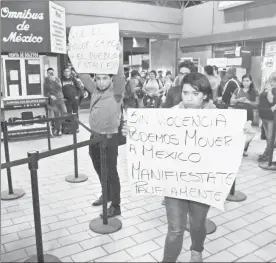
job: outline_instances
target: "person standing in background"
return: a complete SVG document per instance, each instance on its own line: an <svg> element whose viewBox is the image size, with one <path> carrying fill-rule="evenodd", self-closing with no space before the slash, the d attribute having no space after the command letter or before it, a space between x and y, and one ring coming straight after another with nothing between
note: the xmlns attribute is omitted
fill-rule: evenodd
<svg viewBox="0 0 276 263"><path fill-rule="evenodd" d="M79 100L82 94L83 94L84 86L80 84L80 82L73 76L70 68L66 67L63 72L63 76L61 80L62 88L63 93L66 100L65 105L66 105L68 114L76 113L78 117Z"/></svg>
<svg viewBox="0 0 276 263"><path fill-rule="evenodd" d="M219 85L218 86L217 79L215 77L214 72L214 68L212 66L208 65L204 67L205 74L210 83L213 93L213 101L217 100L216 99L217 90Z"/></svg>
<svg viewBox="0 0 276 263"><path fill-rule="evenodd" d="M135 70L132 70L131 75L131 77L127 82L125 86L125 92L123 101L124 107L125 108L137 108L138 106L138 98L136 92L139 88L139 86L137 90L137 85L139 74L139 72Z"/></svg>
<svg viewBox="0 0 276 263"><path fill-rule="evenodd" d="M143 69L140 74L141 78L141 80L140 78L142 84L143 86L147 78L147 71L146 73Z"/></svg>
<svg viewBox="0 0 276 263"><path fill-rule="evenodd" d="M178 80L179 84L175 86L174 85L169 89L166 97L165 102L162 106L162 108L170 108L180 103L182 99L182 90L180 86L180 84L183 78L190 73L195 71L194 63L188 60L181 63L180 63L179 67ZM176 81L175 79L175 81L174 84Z"/></svg>
<svg viewBox="0 0 276 263"><path fill-rule="evenodd" d="M81 102L84 97L84 87L85 89L84 85L80 79L77 73L74 68L75 67L71 67L71 72L73 77L75 78L79 85L81 92L80 90L79 103L79 107L81 103Z"/></svg>
<svg viewBox="0 0 276 263"><path fill-rule="evenodd" d="M166 74L166 76L164 80L164 93L162 99L162 104L165 103L167 94L168 94L169 89L173 86L173 83L174 79L173 79L171 71L167 71Z"/></svg>
<svg viewBox="0 0 276 263"><path fill-rule="evenodd" d="M252 76L250 74L246 74L242 76L242 83L240 88L236 89L232 96L231 100L231 104L234 104L236 109L245 109L247 112L247 121L251 123L252 123L254 118L253 110L255 107L256 109L259 102L259 93L255 88L252 80ZM248 156L247 151L249 147L250 142L247 142L249 143L245 146L243 156L246 157Z"/></svg>
<svg viewBox="0 0 276 263"><path fill-rule="evenodd" d="M240 88L240 84L237 79L236 74L236 69L234 68L229 68L228 70L227 68L226 75L227 81L223 88L224 89L218 89L217 100L219 104L222 103L227 104L225 105L230 105L230 103L232 96L236 89Z"/></svg>
<svg viewBox="0 0 276 263"><path fill-rule="evenodd" d="M216 77L217 83L217 88L221 83L221 79L218 67L214 65L213 67L214 71L213 70L214 74L215 79Z"/></svg>
<svg viewBox="0 0 276 263"><path fill-rule="evenodd" d="M261 156L260 154L258 160L260 162L265 162L269 161L269 148L271 144L274 144L274 148L276 145L276 141L272 142L272 137L274 118L274 113L276 110L276 73L272 73L268 80L264 89L261 93L260 96L260 101L258 106L259 114L260 117L262 121L265 132L265 133L267 140L267 144L264 152Z"/></svg>
<svg viewBox="0 0 276 263"><path fill-rule="evenodd" d="M163 72L164 71L160 70L156 73L158 73L158 77L157 78L162 84L163 87L164 85L164 81Z"/></svg>
<svg viewBox="0 0 276 263"><path fill-rule="evenodd" d="M60 82L59 78L54 75L54 69L52 68L48 68L47 71L47 78L45 79L44 86L44 96L49 97L51 110L53 111L54 115L54 117L65 116L67 115L67 110L64 102L64 98L62 90L61 82ZM63 121L61 120L57 120L53 121L53 130L52 135L55 136L61 136L62 134L61 130Z"/></svg>
<svg viewBox="0 0 276 263"><path fill-rule="evenodd" d="M145 93L144 99L143 101L144 107L149 108L159 108L161 103L161 97L163 94L163 86L161 82L157 77L157 74L155 70L152 70L149 74L150 78L144 83L143 89Z"/></svg>

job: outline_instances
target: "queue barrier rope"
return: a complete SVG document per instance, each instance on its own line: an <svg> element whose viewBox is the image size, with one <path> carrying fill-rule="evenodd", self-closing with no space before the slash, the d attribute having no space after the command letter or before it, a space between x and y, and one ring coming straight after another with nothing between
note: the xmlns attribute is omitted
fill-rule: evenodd
<svg viewBox="0 0 276 263"><path fill-rule="evenodd" d="M48 112L46 112L47 118L41 119L39 120L37 119L14 122L1 121L1 130L3 135L3 139L5 155L6 163L1 164L1 169L7 169L7 173L8 189L1 192L1 199L4 201L8 201L18 199L24 196L25 194L24 190L20 189L15 189L13 188L11 172L11 167L15 166L22 165L29 162L28 158L25 158L14 161L10 161L9 145L8 140L9 140L8 131L8 126L14 126L26 124L43 123L47 122L47 133L48 149L50 152L51 148L51 138L50 131L49 122L57 120L74 120L77 114L72 114L64 116L48 118ZM75 177L78 178L78 173L76 170L77 165L75 165ZM78 153L74 152L74 162L77 158L77 154ZM76 134L73 134L74 138L74 143L76 143Z"/></svg>
<svg viewBox="0 0 276 263"><path fill-rule="evenodd" d="M37 172L38 168L38 161L49 157L73 150L74 152L74 156L75 172L78 172L77 159L77 149L86 146L100 143L101 168L101 178L103 198L103 213L102 217L92 220L89 226L92 231L99 233L106 234L115 232L121 229L122 225L121 220L114 218L110 218L108 221L107 212L107 186L108 182L107 171L106 154L107 140L110 136L107 134L99 134L90 129L78 120L76 114L72 114L74 115L54 118L48 118L47 121L72 118L73 122L73 144L44 152L33 151L26 153L29 157L9 162L9 151L7 154L6 163L1 164L1 169L5 169L10 170L10 168L28 163L28 167L30 171L31 178L32 194L33 208L35 229L37 254L26 260L25 262L61 262L58 258L49 254L44 254L43 249L40 209L38 183L38 176ZM77 124L78 123L88 131L95 136L91 138L89 140L81 142L77 142L76 136ZM33 123L41 122L41 120L35 120L31 122ZM7 129L4 133L4 137L7 137ZM5 138L8 147L8 140ZM5 122L6 128L7 126L7 122Z"/></svg>
<svg viewBox="0 0 276 263"><path fill-rule="evenodd" d="M38 158L39 160L43 159L66 152L79 148L80 148L93 144L100 142L102 140L101 136L100 138L96 138L92 139L77 143L75 146L74 144L67 146L65 146L55 149L45 152L42 152L38 154ZM1 170L14 167L17 166L29 163L31 162L31 157L27 157L29 158L24 158L9 162L1 164Z"/></svg>
<svg viewBox="0 0 276 263"><path fill-rule="evenodd" d="M10 168L21 165L27 164L30 171L31 179L32 195L34 219L36 242L36 249L37 254L26 260L25 262L61 262L58 258L52 255L48 254L44 254L43 249L42 233L41 224L40 206L39 201L38 178L38 161L49 157L73 150L73 151L77 151L78 148L84 147L93 144L98 143L102 144L103 141L106 146L106 142L107 134L98 134L90 130L94 134L98 135L91 139L81 142L77 142L75 137L73 144L65 146L55 149L44 152L33 151L27 153L28 157L21 159L13 161L9 161L9 151L7 154L6 163L1 164L1 170L4 169L10 170ZM45 121L53 121L59 119L68 119L68 117L73 118L74 127L73 136L76 135L77 122L82 123L77 120L76 115L68 116L53 118L49 118ZM34 123L41 122L41 120L36 120L32 121L28 121L28 123ZM7 137L7 131L3 130L4 137ZM107 180L107 175L100 175ZM77 161L77 157L75 154L73 159ZM7 138L4 138L6 143L8 147L7 141L8 142ZM106 167L102 171L106 173ZM3 125L7 127L7 122ZM106 155L106 151L102 153ZM102 159L106 160L106 156Z"/></svg>

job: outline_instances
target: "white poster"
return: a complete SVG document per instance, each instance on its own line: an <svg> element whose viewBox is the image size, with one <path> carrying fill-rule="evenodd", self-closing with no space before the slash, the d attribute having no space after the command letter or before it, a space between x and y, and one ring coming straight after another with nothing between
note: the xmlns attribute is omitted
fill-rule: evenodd
<svg viewBox="0 0 276 263"><path fill-rule="evenodd" d="M18 72L18 70L10 70L10 80L13 81L18 81L19 77Z"/></svg>
<svg viewBox="0 0 276 263"><path fill-rule="evenodd" d="M246 111L233 109L221 110L196 110L164 109L128 109L128 123L130 131L127 140L127 149L128 171L133 195L141 195L166 196L194 201L211 205L224 211L224 204L240 166L242 158L245 140L243 129L246 122Z"/></svg>
<svg viewBox="0 0 276 263"><path fill-rule="evenodd" d="M211 59L207 59L207 65L211 65L212 66L214 65L218 67L219 68L225 68L227 65L227 58L209 58Z"/></svg>
<svg viewBox="0 0 276 263"><path fill-rule="evenodd" d="M11 84L13 85L9 85L10 98L11 97L15 97L19 96L19 85L17 84Z"/></svg>
<svg viewBox="0 0 276 263"><path fill-rule="evenodd" d="M265 45L265 56L267 56L276 55L276 41L272 41L274 42L267 42Z"/></svg>
<svg viewBox="0 0 276 263"><path fill-rule="evenodd" d="M28 62L29 65L40 65L40 59L29 59Z"/></svg>
<svg viewBox="0 0 276 263"><path fill-rule="evenodd" d="M117 47L119 40L119 25L116 23L109 24L105 24L82 26L73 26L70 30L69 39L68 54L72 63L74 67L78 73L87 73L110 74L117 74L119 66L119 50L118 52Z"/></svg>
<svg viewBox="0 0 276 263"><path fill-rule="evenodd" d="M28 83L31 84L39 84L40 82L40 75L38 74L29 74L28 77Z"/></svg>
<svg viewBox="0 0 276 263"><path fill-rule="evenodd" d="M66 54L67 53L66 40L66 27L65 12L65 8L56 4L52 2L49 2L49 10L50 36L51 48L51 52L56 53L62 54Z"/></svg>

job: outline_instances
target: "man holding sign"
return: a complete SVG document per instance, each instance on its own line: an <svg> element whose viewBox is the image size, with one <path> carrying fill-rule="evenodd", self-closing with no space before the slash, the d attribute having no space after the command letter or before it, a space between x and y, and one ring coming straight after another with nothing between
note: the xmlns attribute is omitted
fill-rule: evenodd
<svg viewBox="0 0 276 263"><path fill-rule="evenodd" d="M120 182L117 168L118 146L118 128L120 124L122 102L124 90L124 83L122 49L119 40L119 31L118 24L105 24L101 25L72 27L69 36L69 56L74 67L78 73L81 80L86 88L91 94L89 122L91 130L101 134L104 133L108 135L107 150L108 198L111 203L107 213L108 217L113 217L121 214L120 205ZM101 166L100 145L98 144L89 146L89 153L96 171L101 182ZM92 204L95 206L102 205L103 201L102 196ZM89 74L82 73L95 73L95 82Z"/></svg>
<svg viewBox="0 0 276 263"><path fill-rule="evenodd" d="M128 127L123 127L124 134L128 133L127 145L128 149L128 170L130 175L132 191L134 195L157 195L164 196L168 222L168 231L165 243L163 262L175 262L180 254L183 243L183 239L188 213L190 217L190 233L192 242L191 249L191 262L203 262L202 255L206 234L205 223L210 206L224 210L224 204L237 173L241 162L244 145L244 138L243 129L246 122L246 112L242 110L217 110L212 101L212 90L208 79L202 73L190 73L181 81L182 101L171 110L160 109L156 110L141 110L129 109L128 114Z"/></svg>

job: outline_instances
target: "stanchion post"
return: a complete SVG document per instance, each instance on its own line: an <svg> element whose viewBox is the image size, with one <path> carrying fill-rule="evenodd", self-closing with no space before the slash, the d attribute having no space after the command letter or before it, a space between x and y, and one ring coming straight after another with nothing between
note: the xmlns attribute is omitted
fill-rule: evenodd
<svg viewBox="0 0 276 263"><path fill-rule="evenodd" d="M245 200L246 200L247 196L243 193L239 191L236 191L235 188L235 184L236 180L234 180L234 181L231 188L230 192L226 200L228 201L237 202L241 202Z"/></svg>
<svg viewBox="0 0 276 263"><path fill-rule="evenodd" d="M25 192L21 189L13 189L11 173L11 168L7 168L6 171L7 173L8 189L1 192L1 199L4 200L13 200L18 199L24 196L25 194ZM1 122L3 138L5 155L6 163L9 163L10 161L9 151L8 136L7 122L5 121L3 122Z"/></svg>
<svg viewBox="0 0 276 263"><path fill-rule="evenodd" d="M234 181L231 188L230 193L230 195L234 195L235 193L235 184L236 180L234 180Z"/></svg>
<svg viewBox="0 0 276 263"><path fill-rule="evenodd" d="M103 206L103 224L106 225L108 224L107 212L107 208L108 190L107 166L106 155L107 141L107 137L105 136L103 140L100 143L100 149L101 167L101 180L102 188Z"/></svg>
<svg viewBox="0 0 276 263"><path fill-rule="evenodd" d="M106 152L107 144L107 135L103 135L103 139L100 143L101 168L101 182L102 186L103 206L103 212L102 217L97 218L92 220L89 225L90 230L91 230L96 233L103 234L108 234L113 233L119 231L122 227L122 222L117 218L109 218L108 220L107 211L107 207L108 189L108 185L107 164Z"/></svg>
<svg viewBox="0 0 276 263"><path fill-rule="evenodd" d="M51 139L50 128L49 121L47 121L47 136L48 148L49 152L51 149ZM48 120L49 116L49 110L46 104L45 109L46 113L46 117Z"/></svg>
<svg viewBox="0 0 276 263"><path fill-rule="evenodd" d="M47 254L44 255L43 250L42 232L41 225L41 221L40 208L39 199L38 180L38 176L37 172L38 168L38 163L39 155L38 151L34 151L32 152L28 152L28 157L32 158L31 159L30 164L29 162L28 167L30 171L31 180L32 194L33 205L34 221L35 229L36 243L37 255L33 256L25 261L26 262L60 262L60 260L54 256Z"/></svg>
<svg viewBox="0 0 276 263"><path fill-rule="evenodd" d="M78 154L77 149L75 149L73 150L74 154L74 174L69 174L71 175L66 176L65 180L68 182L73 183L78 183L87 181L88 177L84 174L79 174L78 169ZM77 144L77 117L75 113L72 118L73 136L73 144Z"/></svg>

